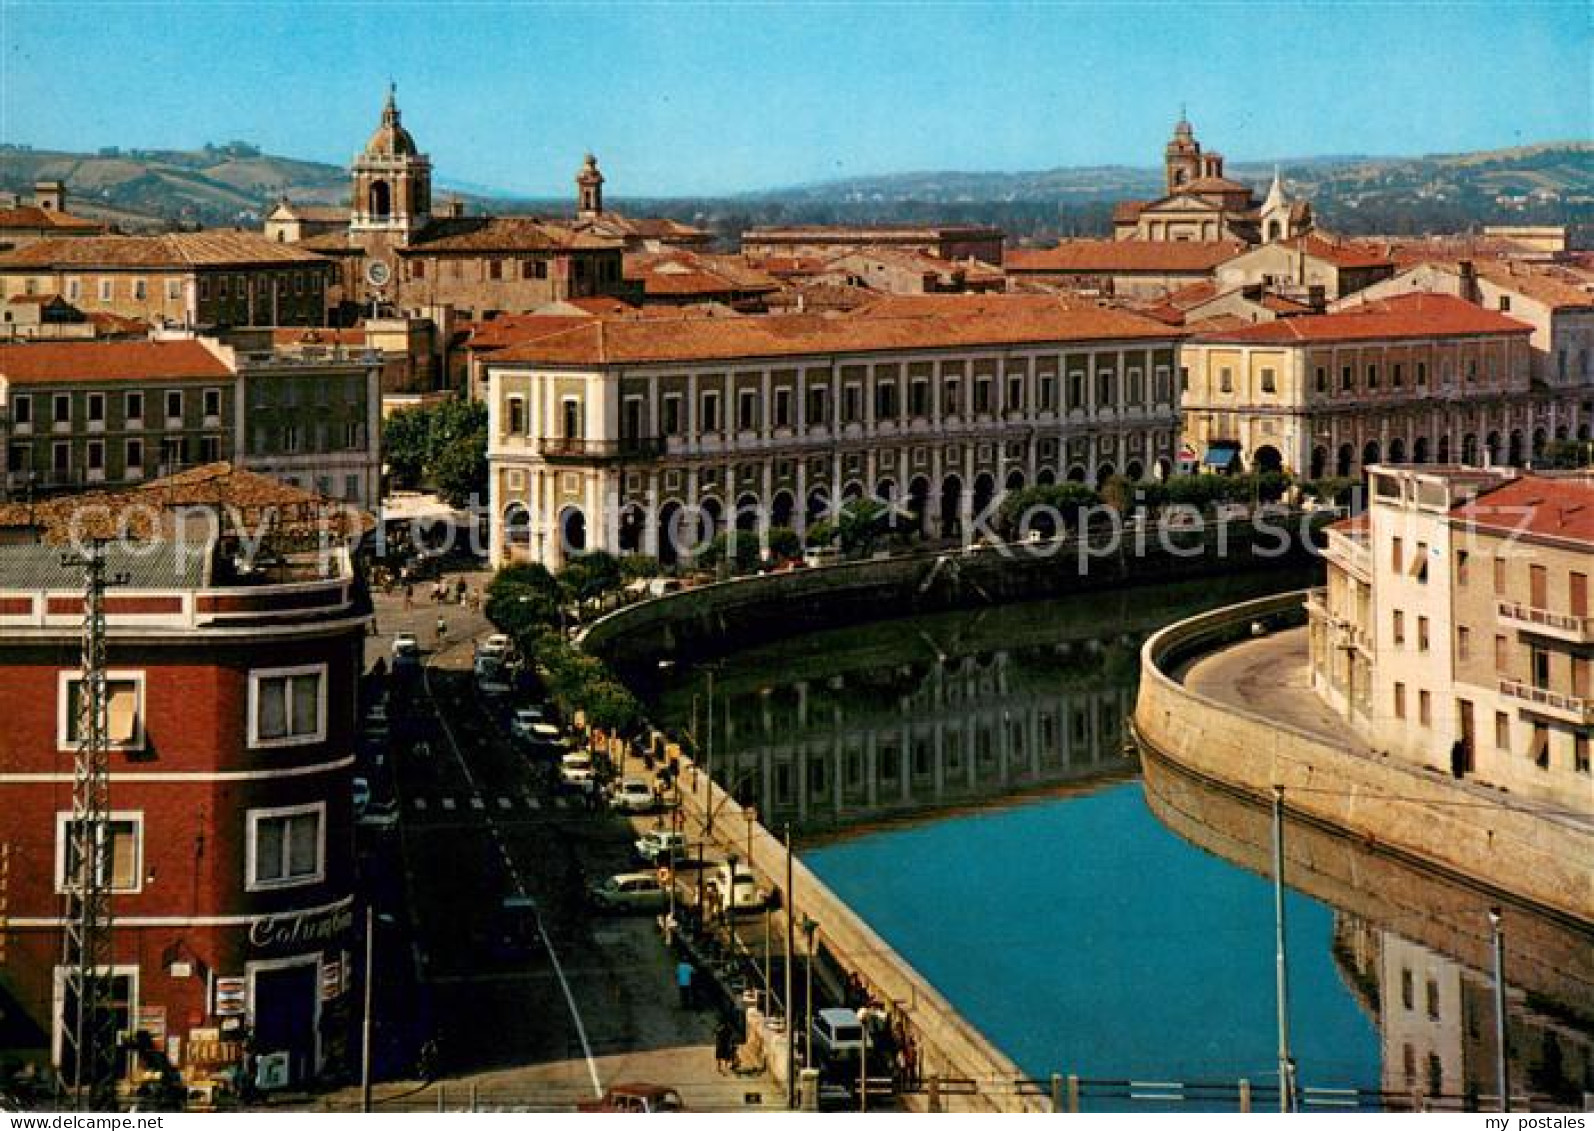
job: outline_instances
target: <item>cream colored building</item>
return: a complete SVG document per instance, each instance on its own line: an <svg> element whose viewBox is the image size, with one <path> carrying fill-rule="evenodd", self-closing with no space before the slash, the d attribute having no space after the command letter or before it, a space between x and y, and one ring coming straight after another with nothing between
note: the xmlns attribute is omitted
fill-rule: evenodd
<svg viewBox="0 0 1594 1131"><path fill-rule="evenodd" d="M806 528L849 496L895 500L905 521L939 537L972 537L975 519L1008 490L1066 479L1096 482L1118 472L1137 479L1170 471L1179 412L1173 372L1178 331L1119 309L1070 309L1050 296L1022 296L960 314L832 318L792 316L664 321L596 320L496 353L487 361L493 560L561 561L566 554L592 548L657 554L669 561L692 543L726 529Z"/></svg>
<svg viewBox="0 0 1594 1131"><path fill-rule="evenodd" d="M1594 780L1590 768L1590 736L1594 731L1594 686L1589 677L1594 624L1589 605L1589 575L1594 572L1594 480L1584 476L1521 476L1502 470L1376 466L1371 469L1367 515L1329 528L1326 585L1309 600L1312 681L1315 689L1374 751L1500 791L1502 801L1532 800L1594 815Z"/></svg>
<svg viewBox="0 0 1594 1131"><path fill-rule="evenodd" d="M1379 461L1445 464L1524 464L1553 440L1588 439L1592 408L1582 400L1582 390L1539 387L1531 381L1531 326L1447 295L1404 295L1337 314L1307 315L1197 334L1181 347L1185 459L1214 468L1283 469L1308 478L1355 476Z"/></svg>

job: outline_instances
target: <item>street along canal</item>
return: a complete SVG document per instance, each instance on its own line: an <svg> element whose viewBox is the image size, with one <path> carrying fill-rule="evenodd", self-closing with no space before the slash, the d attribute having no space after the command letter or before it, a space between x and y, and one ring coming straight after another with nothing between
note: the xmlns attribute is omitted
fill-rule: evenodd
<svg viewBox="0 0 1594 1131"><path fill-rule="evenodd" d="M1122 725L1133 707L1139 646L1150 632L1182 616L1304 583L1300 573L1278 572L911 618L797 636L686 671L665 671L652 691L657 715L669 729L694 733L714 776L777 830L791 824L807 864L1024 1070L1041 1080L1055 1072L1095 1079L1276 1082L1273 926L1266 814L1156 763L1145 779ZM1449 1097L1452 1105L1494 1091L1494 1028L1485 897L1401 867L1339 837L1292 825L1286 838L1293 1047L1303 1085ZM1508 1013L1513 1091L1571 1105L1594 1086L1594 935L1508 907Z"/></svg>

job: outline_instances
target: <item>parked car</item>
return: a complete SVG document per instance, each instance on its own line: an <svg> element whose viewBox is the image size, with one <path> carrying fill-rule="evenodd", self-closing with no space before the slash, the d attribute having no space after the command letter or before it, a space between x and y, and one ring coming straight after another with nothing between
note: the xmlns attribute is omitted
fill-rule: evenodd
<svg viewBox="0 0 1594 1131"><path fill-rule="evenodd" d="M412 632L399 632L394 638L391 649L392 655L395 659L408 656L418 656L420 649L418 638Z"/></svg>
<svg viewBox="0 0 1594 1131"><path fill-rule="evenodd" d="M510 733L512 738L525 742L530 742L535 732L534 728L540 726L549 726L544 707L537 705L518 707L510 718ZM557 736L558 728L550 727Z"/></svg>
<svg viewBox="0 0 1594 1131"><path fill-rule="evenodd" d="M598 1100L583 1101L577 1104L578 1111L589 1112L634 1113L661 1113L680 1112L686 1110L679 1094L675 1089L658 1085L638 1083L612 1085Z"/></svg>
<svg viewBox="0 0 1594 1131"><path fill-rule="evenodd" d="M689 847L684 833L660 829L654 829L644 832L634 845L637 856L645 862L656 865L673 863L685 857Z"/></svg>
<svg viewBox="0 0 1594 1131"><path fill-rule="evenodd" d="M857 1058L864 1046L864 1029L856 1011L846 1008L832 1007L821 1009L813 1018L811 1024L812 1043L817 1057L822 1060L835 1060L842 1057Z"/></svg>
<svg viewBox="0 0 1594 1131"><path fill-rule="evenodd" d="M652 811L659 803L651 782L648 778L636 776L628 776L616 783L611 791L611 803L615 809L626 812L645 813Z"/></svg>
<svg viewBox="0 0 1594 1131"><path fill-rule="evenodd" d="M477 648L476 652L478 657L487 657L498 661L502 661L508 658L512 646L510 637L505 634L498 633L490 635Z"/></svg>
<svg viewBox="0 0 1594 1131"><path fill-rule="evenodd" d="M521 960L543 951L539 906L534 898L529 896L511 895L502 898L499 908L494 941L496 953L504 959Z"/></svg>
<svg viewBox="0 0 1594 1131"><path fill-rule="evenodd" d="M760 888L753 872L745 864L738 862L733 873L728 861L716 869L713 875L721 910L728 913L760 910L769 899L768 891Z"/></svg>
<svg viewBox="0 0 1594 1131"><path fill-rule="evenodd" d="M595 905L606 910L617 911L645 911L652 912L661 910L668 904L668 893L654 872L637 872L611 876L591 889L590 896Z"/></svg>
<svg viewBox="0 0 1594 1131"><path fill-rule="evenodd" d="M560 767L560 782L566 786L585 792L592 790L596 785L595 773L591 756L584 752L572 752L563 756Z"/></svg>

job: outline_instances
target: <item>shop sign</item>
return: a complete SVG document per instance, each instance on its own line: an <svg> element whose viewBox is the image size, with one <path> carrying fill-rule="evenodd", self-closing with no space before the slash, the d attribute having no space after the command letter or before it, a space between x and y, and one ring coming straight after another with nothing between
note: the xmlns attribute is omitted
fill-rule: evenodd
<svg viewBox="0 0 1594 1131"><path fill-rule="evenodd" d="M250 931L250 945L262 950L308 949L321 947L338 939L352 928L354 916L353 907L343 906L337 908L264 917L255 922Z"/></svg>
<svg viewBox="0 0 1594 1131"><path fill-rule="evenodd" d="M246 1007L247 981L245 977L218 977L215 981L215 1014L219 1017L240 1016L244 1014Z"/></svg>

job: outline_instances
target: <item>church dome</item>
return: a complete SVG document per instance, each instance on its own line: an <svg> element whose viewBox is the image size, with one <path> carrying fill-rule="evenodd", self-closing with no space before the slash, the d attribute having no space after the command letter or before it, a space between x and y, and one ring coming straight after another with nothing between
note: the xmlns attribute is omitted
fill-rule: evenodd
<svg viewBox="0 0 1594 1131"><path fill-rule="evenodd" d="M418 151L412 137L402 125L400 113L396 105L396 93L391 87L383 110L381 123L371 136L365 148L365 153L382 156L416 156Z"/></svg>

